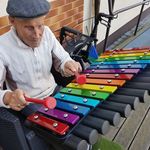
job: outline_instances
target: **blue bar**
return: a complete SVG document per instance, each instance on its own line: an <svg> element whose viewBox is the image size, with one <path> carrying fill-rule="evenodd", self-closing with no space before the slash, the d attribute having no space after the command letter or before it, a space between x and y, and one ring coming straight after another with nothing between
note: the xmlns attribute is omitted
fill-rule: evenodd
<svg viewBox="0 0 150 150"><path fill-rule="evenodd" d="M68 111L69 112L70 112L84 116L88 114L90 110L90 108L78 105L65 102L64 102L57 100L57 104L56 108L57 108Z"/></svg>
<svg viewBox="0 0 150 150"><path fill-rule="evenodd" d="M70 102L79 104L91 107L98 107L96 106L100 104L100 101L98 100L93 99L89 98L88 98L77 96L66 94L61 93L57 93L54 97L57 99Z"/></svg>
<svg viewBox="0 0 150 150"><path fill-rule="evenodd" d="M110 65L123 64L150 64L150 60L130 60L128 61L116 61L104 62L101 64L106 65ZM96 62L92 63L92 65L99 65L100 63L101 62Z"/></svg>
<svg viewBox="0 0 150 150"><path fill-rule="evenodd" d="M118 69L116 68L121 69L128 69L126 68L131 69L145 69L147 66L147 64L130 64L126 65L128 64L124 65L123 64L121 65L106 65L98 64L96 65L92 65L86 69Z"/></svg>

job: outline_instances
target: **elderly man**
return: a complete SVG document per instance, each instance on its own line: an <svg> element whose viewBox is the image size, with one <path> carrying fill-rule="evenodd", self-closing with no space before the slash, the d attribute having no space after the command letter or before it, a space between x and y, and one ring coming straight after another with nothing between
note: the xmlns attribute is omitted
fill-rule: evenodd
<svg viewBox="0 0 150 150"><path fill-rule="evenodd" d="M51 30L46 26L44 26L44 22L45 16L49 11L50 7L49 3L45 0L8 0L7 11L9 15L9 19L12 26L11 30L5 34L0 37L0 84L1 88L0 93L0 106L6 107L18 111L22 110L27 104L25 99L25 95L36 98L44 98L50 95L55 91L56 85L54 78L50 71L53 63L55 68L65 76L72 76L77 72L81 71L81 67L79 63L71 59L69 55L62 47L55 37ZM4 80L6 84L7 90L3 90L3 86Z"/></svg>

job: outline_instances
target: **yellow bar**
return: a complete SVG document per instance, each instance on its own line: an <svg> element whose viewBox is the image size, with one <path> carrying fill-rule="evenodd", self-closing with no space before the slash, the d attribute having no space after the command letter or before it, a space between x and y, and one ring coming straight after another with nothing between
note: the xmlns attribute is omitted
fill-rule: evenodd
<svg viewBox="0 0 150 150"><path fill-rule="evenodd" d="M140 57L145 56L150 56L150 52L145 53L147 52L143 53L145 52L141 53L132 53L126 54L122 54L114 55L116 54L104 55L100 56L100 58L107 58L120 57L124 57L137 56L142 56Z"/></svg>
<svg viewBox="0 0 150 150"><path fill-rule="evenodd" d="M116 91L115 90L117 89L117 86L109 86L101 85L87 84L80 85L76 83L71 83L67 85L67 87L72 88L81 89L94 90L99 91L112 93Z"/></svg>

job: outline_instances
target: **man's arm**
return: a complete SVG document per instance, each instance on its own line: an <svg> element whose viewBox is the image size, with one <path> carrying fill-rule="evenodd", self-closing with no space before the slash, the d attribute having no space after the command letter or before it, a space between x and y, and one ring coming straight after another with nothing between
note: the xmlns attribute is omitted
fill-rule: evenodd
<svg viewBox="0 0 150 150"><path fill-rule="evenodd" d="M3 99L3 103L7 106L8 106L12 109L18 111L22 110L27 104L27 103L24 97L25 93L21 90L19 89L15 89L17 90L10 92L12 91L7 91L4 96Z"/></svg>
<svg viewBox="0 0 150 150"><path fill-rule="evenodd" d="M6 101L6 104L3 100L5 93L9 91L5 90L3 90L3 85L5 80L6 74L6 70L1 59L0 60L0 106L2 107L6 107L6 108L10 107L8 106Z"/></svg>
<svg viewBox="0 0 150 150"><path fill-rule="evenodd" d="M51 31L52 30L49 30L50 34L50 38L53 45L52 55L53 59L53 63L56 70L60 72L64 75L66 76L70 76L75 75L75 72L79 72L82 71L82 67L81 67L80 63L77 62L73 60L70 56L68 52L66 52L62 46Z"/></svg>
<svg viewBox="0 0 150 150"><path fill-rule="evenodd" d="M80 63L73 60L69 61L67 61L64 65L64 72L65 76L72 76L76 74L77 73L82 71L82 67L81 67Z"/></svg>
<svg viewBox="0 0 150 150"><path fill-rule="evenodd" d="M3 90L3 84L5 80L6 76L6 70L4 66L2 61L0 59L0 107L11 108L14 110L19 111L24 108L27 104L27 102L25 100L24 95L25 93L21 90L18 89L14 91L7 90Z"/></svg>

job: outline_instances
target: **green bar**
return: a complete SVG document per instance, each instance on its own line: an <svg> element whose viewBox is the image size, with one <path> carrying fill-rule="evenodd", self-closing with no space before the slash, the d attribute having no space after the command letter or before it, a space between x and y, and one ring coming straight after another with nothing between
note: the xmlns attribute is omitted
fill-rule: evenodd
<svg viewBox="0 0 150 150"><path fill-rule="evenodd" d="M92 98L95 98L101 100L106 100L110 94L105 92L92 91L83 89L79 89L69 88L64 88L60 90L61 93L65 93L75 95L84 96Z"/></svg>
<svg viewBox="0 0 150 150"><path fill-rule="evenodd" d="M111 61L125 60L141 60L139 59L145 60L150 59L150 56L143 56L141 59L140 56L132 56L130 57L121 57L107 58L98 58L98 59L91 61L94 62L98 62Z"/></svg>

